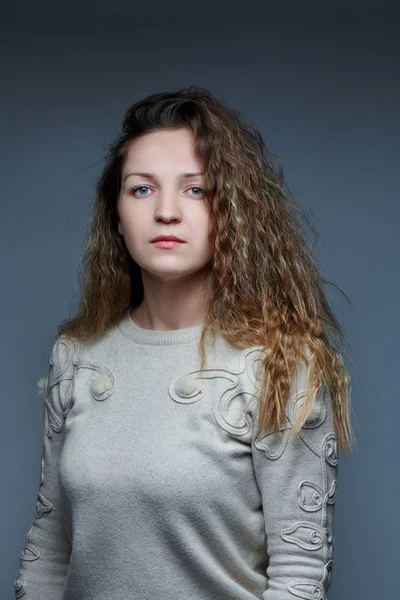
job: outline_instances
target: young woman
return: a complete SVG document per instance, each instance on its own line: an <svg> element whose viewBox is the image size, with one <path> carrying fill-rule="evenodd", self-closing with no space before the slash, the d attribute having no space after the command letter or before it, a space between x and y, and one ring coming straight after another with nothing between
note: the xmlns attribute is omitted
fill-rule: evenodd
<svg viewBox="0 0 400 600"><path fill-rule="evenodd" d="M16 597L26 600L255 600L324 599L331 582L333 558L333 520L337 489L338 449L349 452L353 445L350 380L340 349L333 345L333 333L345 337L331 310L303 228L301 208L291 197L259 132L239 114L204 88L193 86L188 89L152 95L137 102L126 112L121 133L111 146L97 188L91 229L82 267L82 295L78 313L59 327L47 375L39 381L44 397L44 440L40 483L33 522L21 554L20 571L14 582Z"/></svg>

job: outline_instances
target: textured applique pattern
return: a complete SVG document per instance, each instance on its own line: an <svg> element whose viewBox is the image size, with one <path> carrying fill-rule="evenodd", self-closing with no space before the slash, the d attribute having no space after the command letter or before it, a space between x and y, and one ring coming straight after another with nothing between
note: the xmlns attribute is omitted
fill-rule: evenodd
<svg viewBox="0 0 400 600"><path fill-rule="evenodd" d="M25 578L20 574L19 574L14 581L15 598L18 599L22 597L26 593L27 585Z"/></svg>
<svg viewBox="0 0 400 600"><path fill-rule="evenodd" d="M295 545L307 552L313 553L319 550L323 550L323 572L320 580L294 579L288 583L287 589L293 596L307 600L324 600L325 592L331 584L333 561L333 534L328 525L328 510L334 510L332 505L336 502L338 453L337 437L334 431L319 436L312 432L325 423L326 415L326 396L322 392L316 396L315 407L300 431L299 437L309 450L319 458L320 470L314 474L318 477L318 482L307 479L300 480L297 487L299 509L304 512L304 520L299 519L290 526L281 530L281 537L286 543ZM302 391L297 394L287 406L288 425L279 432L259 435L255 442L256 447L265 452L266 457L270 460L280 459L284 453L288 442L291 424L295 421L304 401L306 392ZM319 523L307 520L306 516L311 513L320 514ZM327 393L326 387L323 391Z"/></svg>
<svg viewBox="0 0 400 600"><path fill-rule="evenodd" d="M213 404L213 414L218 424L226 431L236 436L241 436L250 441L252 432L252 423L248 408L256 399L252 393L239 388L239 381L238 376L246 370L250 379L254 382L255 378L253 369L254 361L254 356L259 350L251 348L241 353L239 368L237 372L226 369L219 369L191 370L172 379L169 386L169 394L174 401L183 404L189 404L200 401L206 395L206 389L204 381L217 378L225 380L227 384L221 392L214 397ZM251 396L250 400L246 405L243 401L246 394Z"/></svg>
<svg viewBox="0 0 400 600"><path fill-rule="evenodd" d="M65 417L73 406L75 389L75 378L76 374L79 369L90 369L96 372L96 377L93 378L90 385L90 390L93 397L98 401L104 401L112 395L115 389L116 384L115 377L109 368L103 365L96 365L90 362L84 361L79 359L79 347L74 341L69 338L62 338L58 341L58 345L63 345L66 356L62 368L53 351L50 363L50 372L44 383L44 399L46 412L45 421L45 431L51 439L53 432L60 432L63 427ZM50 398L50 393L53 387L60 384L63 380L69 382L66 392L60 398L62 412L60 415L52 404Z"/></svg>
<svg viewBox="0 0 400 600"><path fill-rule="evenodd" d="M107 367L94 364L80 359L79 354L79 345L69 338L61 336L54 345L49 363L48 377L42 377L38 383L38 388L44 399L44 430L50 444L54 434L62 432L66 416L73 406L75 398L75 392L76 374L79 369L90 369L95 372L95 376L90 379L90 391L93 398L97 401L104 401L114 393L116 383L114 374ZM45 452L43 447L41 460L39 490L34 513L35 521L44 518L55 509L53 502L46 498L44 491L46 476ZM38 560L41 555L39 550L32 540L35 524L34 522L27 535L24 546L20 555L21 562L29 563ZM26 579L20 572L14 581L15 598L20 598L25 595L28 585Z"/></svg>
<svg viewBox="0 0 400 600"><path fill-rule="evenodd" d="M314 435L325 421L327 413L324 395L319 393L316 398L315 405L299 435L301 440L313 454L319 457L319 470L315 473L317 481L306 479L299 481L297 487L299 518L288 527L283 528L280 535L284 542L298 547L309 553L323 551L323 564L321 578L315 581L299 578L291 580L286 587L292 596L306 600L323 600L331 582L333 559L333 535L328 525L328 511L336 501L337 482L336 478L337 456L337 439L334 431L330 431L324 435ZM258 384L258 370L257 363L260 359L260 348L250 348L241 353L241 361L237 372L225 369L190 370L172 379L169 388L169 394L174 401L183 404L189 404L200 401L206 395L206 380L214 378L223 378L227 384L224 388L213 400L213 414L218 424L225 430L248 441L252 439L253 423L248 408L255 400L254 392ZM288 423L278 432L268 431L256 437L255 446L264 453L268 460L275 461L282 458L288 445L290 430L302 406L305 396L304 391L295 396L287 407ZM248 390L239 389L238 375L245 370L254 389ZM312 514L319 515L318 523L306 518ZM245 395L250 396L250 400L245 402ZM238 409L237 400L241 403Z"/></svg>

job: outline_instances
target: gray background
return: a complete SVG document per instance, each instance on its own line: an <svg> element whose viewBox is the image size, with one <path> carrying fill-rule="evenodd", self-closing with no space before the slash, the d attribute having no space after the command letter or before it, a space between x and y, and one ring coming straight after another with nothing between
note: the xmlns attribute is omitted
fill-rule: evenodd
<svg viewBox="0 0 400 600"><path fill-rule="evenodd" d="M72 0L66 6L55 2L11 5L2 16L1 35L1 212L0 227L2 290L0 298L2 386L1 401L0 598L13 600L13 580L18 571L19 555L32 519L39 479L42 438L42 404L36 388L38 379L45 374L57 324L69 314L95 181L101 170L106 146L116 135L125 109L144 94L196 84L208 87L258 126L270 148L281 157L289 185L295 197L307 206L320 236L317 251L321 272L332 284L326 287L333 307L350 340L352 363L346 362L352 376L357 451L351 456L340 455L333 580L329 600L394 598L397 590L399 479L397 434L399 415L398 375L399 235L399 12L394 2L294 2L233 2L163 3L108 2ZM335 286L347 294L350 304Z"/></svg>

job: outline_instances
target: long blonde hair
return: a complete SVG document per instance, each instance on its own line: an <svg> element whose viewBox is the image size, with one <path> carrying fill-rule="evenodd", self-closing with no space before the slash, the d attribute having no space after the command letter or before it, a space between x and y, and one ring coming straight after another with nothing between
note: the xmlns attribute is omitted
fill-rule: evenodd
<svg viewBox="0 0 400 600"><path fill-rule="evenodd" d="M354 440L351 423L350 377L342 358L346 338L330 307L323 285L325 281L318 272L311 243L307 240L305 225L315 234L303 207L292 198L283 177L283 172L276 155L269 151L259 131L238 112L228 106L205 88L192 86L186 89L150 95L133 104L124 115L121 132L108 149L104 167L97 183L90 229L86 247L79 268L81 294L76 315L59 325L58 332L82 341L98 338L121 319L131 307L137 307L143 300L143 289L140 267L132 258L118 229L117 203L120 191L122 167L130 145L138 137L155 130L188 127L195 133L195 152L205 164L204 195L214 226L215 248L207 281L204 325L199 343L202 370L206 360L204 347L207 331L217 332L236 348L259 346L268 350L261 361L261 380L258 425L260 431L278 431L285 421L285 409L290 387L291 375L301 359L310 363L307 394L301 410L291 429L294 436L298 434L313 407L313 398L323 385L328 387L332 397L335 429L340 447L346 453L353 448ZM342 340L342 348L335 345L334 336Z"/></svg>

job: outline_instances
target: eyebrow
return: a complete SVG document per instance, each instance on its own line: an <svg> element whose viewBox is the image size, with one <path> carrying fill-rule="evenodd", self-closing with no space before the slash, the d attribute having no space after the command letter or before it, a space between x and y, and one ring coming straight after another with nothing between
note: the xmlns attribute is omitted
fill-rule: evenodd
<svg viewBox="0 0 400 600"><path fill-rule="evenodd" d="M157 180L156 176L150 173L146 172L132 172L134 173L129 173L124 177L123 181L124 181L129 177L134 175L153 180ZM202 171L197 173L181 173L178 178L185 179L203 175Z"/></svg>

